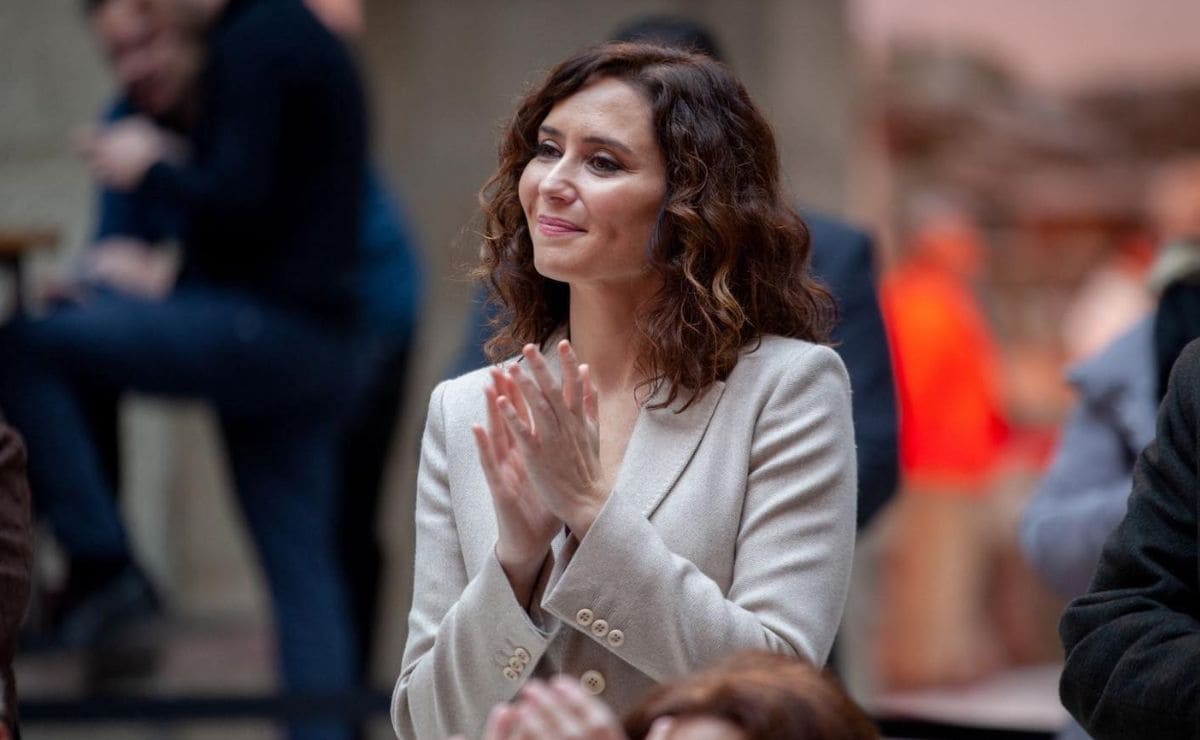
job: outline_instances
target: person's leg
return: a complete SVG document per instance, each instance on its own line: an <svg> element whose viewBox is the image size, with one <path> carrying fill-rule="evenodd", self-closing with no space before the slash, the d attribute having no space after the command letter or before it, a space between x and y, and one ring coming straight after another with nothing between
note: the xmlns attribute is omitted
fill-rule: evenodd
<svg viewBox="0 0 1200 740"><path fill-rule="evenodd" d="M354 688L357 672L354 631L336 543L338 508L336 425L310 419L285 418L261 422L248 422L222 417L222 425L238 492L251 534L261 558L272 597L284 686L291 692L349 692ZM350 725L344 721L324 720L291 724L290 737L327 740L350 737Z"/></svg>
<svg viewBox="0 0 1200 740"><path fill-rule="evenodd" d="M84 305L63 309L44 319L19 321L0 329L0 405L27 437L39 512L48 517L72 559L93 565L97 581L107 580L130 558L109 482L78 395L82 388L136 389L147 392L207 398L222 410L258 418L303 410L328 418L347 403L352 385L347 368L354 365L355 341L309 320L232 291L190 288L159 302L112 294L96 295Z"/></svg>
<svg viewBox="0 0 1200 740"><path fill-rule="evenodd" d="M35 510L50 523L71 564L69 586L47 605L47 615L41 633L33 636L34 643L74 647L95 646L121 624L157 611L157 596L147 578L134 563L120 519L113 486L116 469L102 455L95 433L94 415L99 407L86 403L101 396L88 396L76 375L45 359L30 348L41 326L32 324L0 330L0 403L13 424L25 435L29 451L29 475L35 495ZM111 429L115 429L115 416L107 419ZM101 439L116 442L110 435L101 435Z"/></svg>
<svg viewBox="0 0 1200 740"><path fill-rule="evenodd" d="M112 293L99 293L83 305L63 309L43 319L18 321L0 330L0 357L8 357L18 350L42 367L68 378L75 387L135 390L152 394L203 398L222 410L232 410L241 416L278 415L316 406L325 411L343 410L350 399L348 359L357 348L358 340L340 329L325 327L300 314L268 303L244 292L190 285L159 301Z"/></svg>
<svg viewBox="0 0 1200 740"><path fill-rule="evenodd" d="M71 374L52 363L45 362L28 348L27 333L14 327L0 332L0 406L10 421L25 437L29 454L29 475L38 513L47 518L69 556L97 561L127 558L127 544L103 462L91 433L88 415Z"/></svg>
<svg viewBox="0 0 1200 740"><path fill-rule="evenodd" d="M407 376L410 342L386 345L375 363L365 391L356 403L340 443L342 480L341 519L338 535L339 545L358 641L355 648L362 673L359 681L365 686L370 684L369 671L372 651L383 559L377 528L377 516Z"/></svg>

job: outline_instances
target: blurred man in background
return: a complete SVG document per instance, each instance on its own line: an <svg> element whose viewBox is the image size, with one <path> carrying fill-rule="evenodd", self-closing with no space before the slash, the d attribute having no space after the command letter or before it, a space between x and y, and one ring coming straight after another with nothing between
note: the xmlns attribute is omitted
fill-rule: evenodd
<svg viewBox="0 0 1200 740"><path fill-rule="evenodd" d="M298 1L272 0L88 0L96 27L128 24L135 13L159 14L181 32L202 32L207 52L192 118L176 136L147 117L128 117L107 125L83 143L93 173L111 191L130 194L164 223L163 234L181 236L181 273L176 284L156 290L139 270L144 252L124 249L122 269L88 269L96 284L82 300L39 319L19 320L0 330L0 400L30 444L30 472L39 505L71 559L74 599L63 625L66 638L85 642L145 604L151 589L131 555L111 488L80 399L92 389L114 394L126 389L208 399L218 411L239 496L273 596L284 683L293 692L346 692L357 683L358 647L337 540L339 473L338 435L370 367L357 287L366 141L364 101L355 66L343 44ZM125 25L124 43L145 50L117 64L133 105L157 103L151 60L164 47L136 45L137 26ZM293 725L293 737L348 738L349 726L330 720Z"/></svg>
<svg viewBox="0 0 1200 740"><path fill-rule="evenodd" d="M366 336L369 371L365 390L353 406L340 442L341 480L339 539L344 574L349 587L363 684L367 683L383 568L376 519L406 376L421 288L421 271L407 224L379 173L370 167L363 175L364 198L361 227L361 251L356 284L360 325ZM163 4L138 0L110 0L93 8L91 25L119 83L120 97L104 118L106 124L141 115L178 134L187 133L200 113L197 90L207 49L204 37L185 32L162 15ZM97 233L75 280L59 286L59 295L81 297L94 285L153 298L169 292L176 275L170 244L184 235L184 212L141 191L124 192L106 188L101 190ZM90 404L98 438L105 441L106 468L116 470L115 399L99 397ZM353 35L362 19L346 11L347 3L314 2L311 6L321 20L343 37Z"/></svg>

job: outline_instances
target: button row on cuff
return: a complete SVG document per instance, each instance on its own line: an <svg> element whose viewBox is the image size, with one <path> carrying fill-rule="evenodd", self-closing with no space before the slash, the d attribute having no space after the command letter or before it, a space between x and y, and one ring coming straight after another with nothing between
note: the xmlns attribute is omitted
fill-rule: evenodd
<svg viewBox="0 0 1200 740"><path fill-rule="evenodd" d="M505 678L511 681L516 681L527 666L531 658L530 654L524 647L517 647L509 658L507 664L502 668L502 673Z"/></svg>
<svg viewBox="0 0 1200 740"><path fill-rule="evenodd" d="M611 629L609 623L603 619L596 619L593 610L586 608L581 608L576 615L576 623L583 627L589 627L592 634L598 638L607 638L608 644L612 647L620 647L624 642L624 633L618 629Z"/></svg>

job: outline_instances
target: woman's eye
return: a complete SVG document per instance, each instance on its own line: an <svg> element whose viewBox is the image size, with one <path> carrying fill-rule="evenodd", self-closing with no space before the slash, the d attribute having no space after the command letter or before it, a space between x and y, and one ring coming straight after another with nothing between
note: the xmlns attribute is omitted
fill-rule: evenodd
<svg viewBox="0 0 1200 740"><path fill-rule="evenodd" d="M594 156L591 161L591 166L598 172L605 174L617 172L623 169L622 165L614 159L604 156Z"/></svg>
<svg viewBox="0 0 1200 740"><path fill-rule="evenodd" d="M539 158L552 158L557 157L559 153L556 146L547 142L540 142L535 149L535 156Z"/></svg>

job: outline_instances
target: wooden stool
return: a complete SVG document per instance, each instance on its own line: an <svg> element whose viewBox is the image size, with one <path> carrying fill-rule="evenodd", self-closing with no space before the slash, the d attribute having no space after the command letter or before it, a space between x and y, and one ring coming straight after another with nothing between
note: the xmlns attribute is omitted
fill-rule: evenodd
<svg viewBox="0 0 1200 740"><path fill-rule="evenodd" d="M9 271L14 277L14 302L16 312L23 311L23 258L27 255L39 250L57 246L60 239L60 233L57 229L47 228L36 228L14 229L0 228L0 266Z"/></svg>

